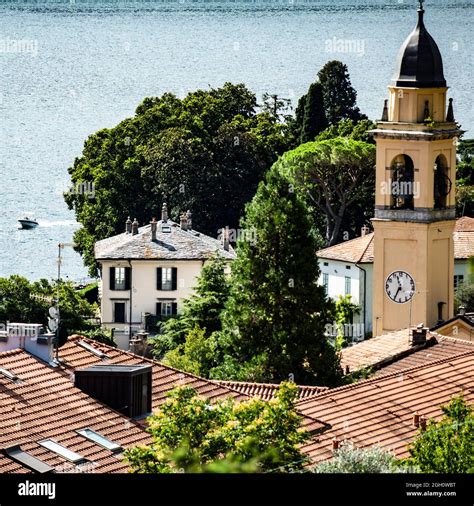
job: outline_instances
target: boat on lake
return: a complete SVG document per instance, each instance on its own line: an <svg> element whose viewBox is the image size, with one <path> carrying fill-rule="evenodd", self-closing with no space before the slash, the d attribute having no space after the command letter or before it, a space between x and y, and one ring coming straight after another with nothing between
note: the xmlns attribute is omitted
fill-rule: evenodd
<svg viewBox="0 0 474 506"><path fill-rule="evenodd" d="M38 223L36 219L30 216L25 215L17 221L20 223L22 229L32 229L38 226Z"/></svg>

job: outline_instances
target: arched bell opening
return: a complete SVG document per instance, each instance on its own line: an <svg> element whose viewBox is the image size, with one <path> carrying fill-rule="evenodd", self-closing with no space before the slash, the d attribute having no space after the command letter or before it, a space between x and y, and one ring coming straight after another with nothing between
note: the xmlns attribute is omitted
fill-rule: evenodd
<svg viewBox="0 0 474 506"><path fill-rule="evenodd" d="M452 187L452 183L449 177L449 169L446 157L444 155L440 155L435 159L434 170L434 185L433 189L434 205L434 209L445 209L447 206L447 199Z"/></svg>
<svg viewBox="0 0 474 506"><path fill-rule="evenodd" d="M399 155L392 160L391 169L392 178L391 191L391 209L414 209L414 164L412 159L406 155Z"/></svg>

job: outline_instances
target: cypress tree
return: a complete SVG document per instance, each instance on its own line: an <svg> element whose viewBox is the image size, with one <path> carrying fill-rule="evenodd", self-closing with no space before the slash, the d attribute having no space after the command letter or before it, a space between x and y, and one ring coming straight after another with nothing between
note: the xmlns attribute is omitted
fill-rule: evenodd
<svg viewBox="0 0 474 506"><path fill-rule="evenodd" d="M328 122L325 114L323 94L323 91L321 83L317 82L310 85L308 92L305 96L305 101L304 114L300 138L300 143L302 144L307 142L314 141L316 136L328 127Z"/></svg>
<svg viewBox="0 0 474 506"><path fill-rule="evenodd" d="M277 162L267 175L265 181L261 182L254 198L247 206L242 226L255 241L242 240L238 242L237 257L232 266L231 290L223 321L224 330L221 336L220 345L225 347L227 358L223 366L214 371L214 377L231 376L238 379L278 382L292 377L296 382L307 384L333 384L338 381L340 372L339 360L335 351L324 336L325 323L329 323L331 306L326 297L323 287L316 284L320 273L316 257L317 243L312 231L312 221L306 205L279 170Z"/></svg>

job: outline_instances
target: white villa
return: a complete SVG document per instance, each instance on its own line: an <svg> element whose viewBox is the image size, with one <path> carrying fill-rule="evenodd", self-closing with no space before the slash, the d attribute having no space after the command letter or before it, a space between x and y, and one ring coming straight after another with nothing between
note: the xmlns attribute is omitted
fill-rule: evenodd
<svg viewBox="0 0 474 506"><path fill-rule="evenodd" d="M336 299L340 296L351 295L352 302L360 306L361 310L359 315L354 316L353 324L364 324L365 332L372 332L372 295L374 248L374 233L368 233L368 229L364 227L360 237L323 249L317 252L321 273L319 282L326 287L326 292L331 298ZM468 279L469 271L469 264L468 259L474 255L474 218L464 217L457 220L453 236L454 242L454 262L455 266L453 283L455 289L461 284ZM407 317L407 327L410 325Z"/></svg>
<svg viewBox="0 0 474 506"><path fill-rule="evenodd" d="M120 349L128 349L130 340L138 331L142 331L151 319L157 321L181 312L182 301L190 296L205 262L217 253L230 262L235 258L235 252L229 244L228 235L224 235L223 242L200 233L192 229L192 217L189 211L181 216L180 225L168 219L167 207L164 203L161 221L152 220L148 225L140 227L137 221L127 220L124 233L99 241L95 245L95 257L101 267L101 281L99 290L101 301L102 326L107 329L113 329L115 340Z"/></svg>

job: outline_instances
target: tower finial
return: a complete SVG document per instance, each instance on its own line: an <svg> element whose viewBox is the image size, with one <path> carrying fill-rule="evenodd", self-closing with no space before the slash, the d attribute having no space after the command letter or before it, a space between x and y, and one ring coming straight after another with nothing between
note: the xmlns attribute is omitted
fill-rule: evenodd
<svg viewBox="0 0 474 506"><path fill-rule="evenodd" d="M419 0L419 9L423 11L424 9L423 10L423 5L425 0Z"/></svg>

